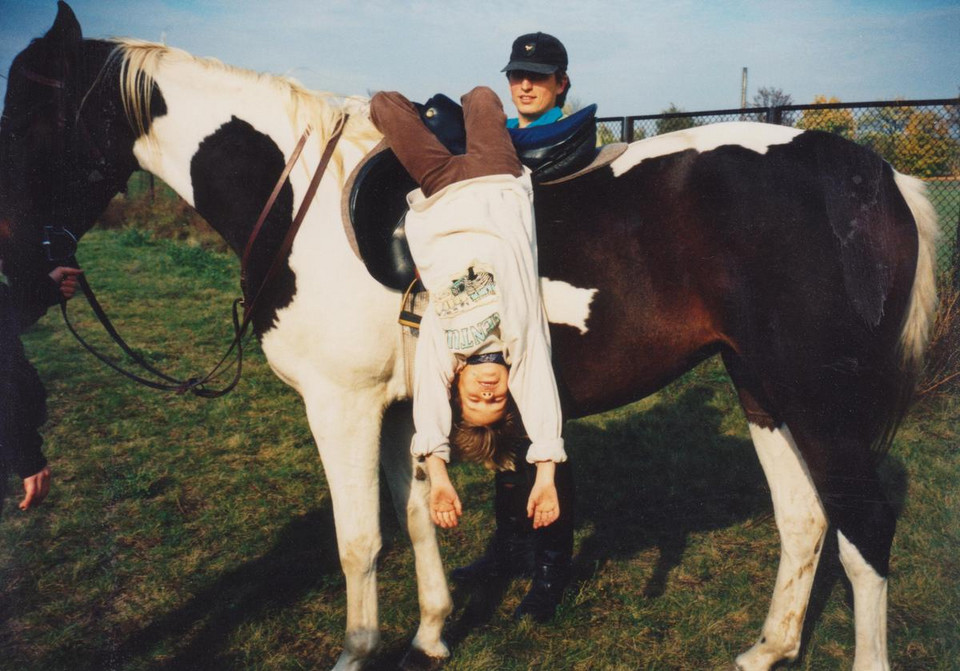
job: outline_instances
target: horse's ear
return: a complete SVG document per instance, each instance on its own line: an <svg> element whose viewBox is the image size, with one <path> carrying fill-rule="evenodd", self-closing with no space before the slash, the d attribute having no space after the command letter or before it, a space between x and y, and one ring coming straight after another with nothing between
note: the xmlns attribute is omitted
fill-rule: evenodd
<svg viewBox="0 0 960 671"><path fill-rule="evenodd" d="M54 41L66 47L79 44L82 39L82 32L81 27L72 9L64 1L58 0L58 12L53 25L44 37L45 40Z"/></svg>

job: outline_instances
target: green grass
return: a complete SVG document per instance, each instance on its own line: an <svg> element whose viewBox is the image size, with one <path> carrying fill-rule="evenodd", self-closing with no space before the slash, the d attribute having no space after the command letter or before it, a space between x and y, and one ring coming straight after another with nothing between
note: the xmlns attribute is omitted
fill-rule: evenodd
<svg viewBox="0 0 960 671"><path fill-rule="evenodd" d="M275 378L253 346L238 390L220 401L161 394L127 383L79 349L53 312L24 338L50 392L46 452L55 472L54 489L44 506L24 515L9 494L0 528L0 670L329 669L340 651L345 615L344 583L338 564L330 500L298 397ZM526 588L521 579L482 594L459 590L446 635L453 646L452 671L503 669L722 669L759 634L777 569L778 541L766 487L727 378L717 362L710 362L663 391L633 406L570 424L567 434L578 486L576 580L552 626L517 625L509 618ZM901 513L893 553L890 595L890 651L894 669L955 670L960 656L960 520L957 398L934 398L910 415L883 467L885 482ZM224 254L127 229L90 233L79 253L106 308L131 342L177 374L196 374L216 361L230 337L229 304L237 292L236 261ZM817 581L799 670L849 669L854 655L850 591L835 556L835 542L827 548ZM370 668L392 668L416 630L418 614L411 552L384 498L385 546L380 559L379 585L383 646ZM453 470L467 512L461 527L440 535L447 567L470 561L479 554L492 527L492 479L480 468L465 466ZM76 322L85 333L97 328L79 299L70 305Z"/></svg>

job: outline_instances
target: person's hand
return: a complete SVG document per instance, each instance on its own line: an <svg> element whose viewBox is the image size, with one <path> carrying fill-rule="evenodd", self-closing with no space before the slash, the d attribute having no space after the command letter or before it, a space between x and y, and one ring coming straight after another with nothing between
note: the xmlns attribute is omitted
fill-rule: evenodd
<svg viewBox="0 0 960 671"><path fill-rule="evenodd" d="M431 520L440 528L451 528L457 526L459 517L462 513L462 506L457 494L451 483L447 480L446 482L431 483L431 488L429 500Z"/></svg>
<svg viewBox="0 0 960 671"><path fill-rule="evenodd" d="M58 285L62 297L67 300L71 298L75 295L78 282L77 276L84 272L80 269L69 267L59 266L49 273L49 277Z"/></svg>
<svg viewBox="0 0 960 671"><path fill-rule="evenodd" d="M40 472L23 479L25 495L19 506L20 510L27 510L32 506L37 506L42 502L49 492L51 481L51 472L49 467L44 467Z"/></svg>
<svg viewBox="0 0 960 671"><path fill-rule="evenodd" d="M431 454L426 459L427 470L429 475L431 488L428 501L431 519L436 525L442 528L451 528L457 526L459 517L462 513L461 503L448 475L446 463L443 459Z"/></svg>
<svg viewBox="0 0 960 671"><path fill-rule="evenodd" d="M560 509L557 491L554 483L555 463L551 462L537 462L537 475L528 500L527 509L527 516L533 520L533 529L549 526L559 518Z"/></svg>

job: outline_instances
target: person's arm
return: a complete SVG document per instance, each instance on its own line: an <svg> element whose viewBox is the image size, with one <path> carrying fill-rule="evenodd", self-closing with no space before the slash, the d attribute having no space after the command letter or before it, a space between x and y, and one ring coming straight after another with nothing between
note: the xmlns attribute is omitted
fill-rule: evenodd
<svg viewBox="0 0 960 671"><path fill-rule="evenodd" d="M517 199L499 219L504 222L512 213L516 220L512 226L503 228L505 257L495 264L504 312L501 324L501 336L511 355L510 390L517 405L531 443L526 459L529 463L566 461L562 433L563 417L553 367L548 323L540 292L540 279L538 274L532 205L518 193ZM523 187L523 179L517 187Z"/></svg>
<svg viewBox="0 0 960 671"><path fill-rule="evenodd" d="M426 457L427 469L431 485L429 503L431 519L436 525L442 528L451 528L457 526L459 517L462 513L462 507L458 496L449 478L445 461L439 457L433 455Z"/></svg>
<svg viewBox="0 0 960 671"><path fill-rule="evenodd" d="M555 482L556 462L550 461L537 462L537 474L527 503L527 516L533 520L533 528L538 528L550 525L558 519L560 511L559 500Z"/></svg>
<svg viewBox="0 0 960 671"><path fill-rule="evenodd" d="M450 458L449 436L451 428L452 414L450 407L450 387L457 361L447 348L442 330L431 303L427 308L421 320L414 365L413 413L415 432L411 444L411 452L416 457L436 456L448 463Z"/></svg>
<svg viewBox="0 0 960 671"><path fill-rule="evenodd" d="M40 270L38 275L27 277L10 277L14 301L22 330L36 322L45 313L48 308L74 296L77 288L77 277L84 271L71 267L59 266L48 274L44 274Z"/></svg>
<svg viewBox="0 0 960 671"><path fill-rule="evenodd" d="M455 527L462 512L460 500L449 478L446 466L450 458L449 436L452 419L449 396L456 360L447 348L442 329L431 304L425 312L421 321L416 352L413 398L413 410L415 430L411 445L411 451L414 456L425 460L431 487L428 504L432 521L442 528Z"/></svg>

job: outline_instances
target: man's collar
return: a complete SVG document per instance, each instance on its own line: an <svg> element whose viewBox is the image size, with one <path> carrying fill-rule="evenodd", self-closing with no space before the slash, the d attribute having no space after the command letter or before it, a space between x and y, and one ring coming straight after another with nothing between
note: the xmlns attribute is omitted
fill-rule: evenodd
<svg viewBox="0 0 960 671"><path fill-rule="evenodd" d="M538 118L526 126L526 128L551 124L559 120L563 117L563 113L561 107L553 107ZM506 127L509 128L519 128L519 118L511 118L507 120Z"/></svg>

